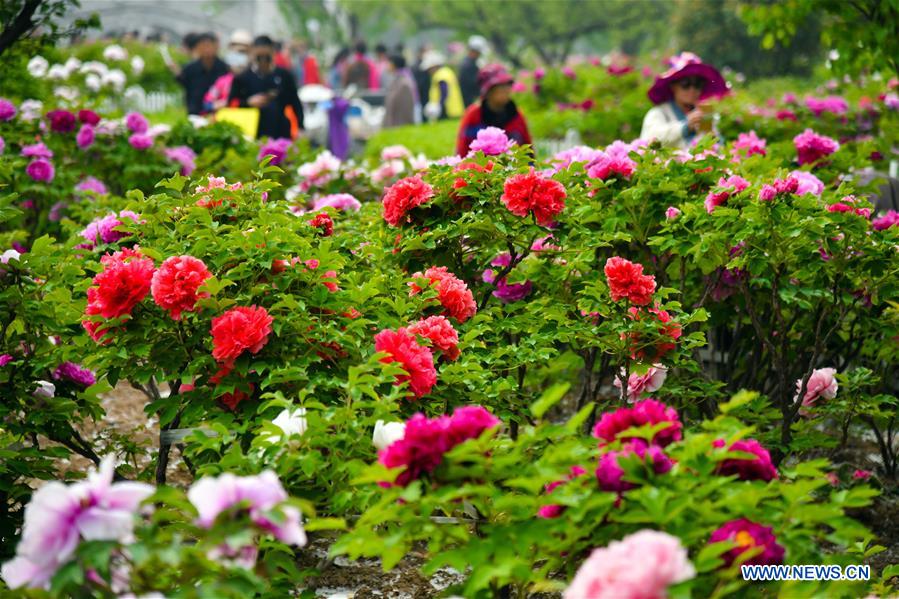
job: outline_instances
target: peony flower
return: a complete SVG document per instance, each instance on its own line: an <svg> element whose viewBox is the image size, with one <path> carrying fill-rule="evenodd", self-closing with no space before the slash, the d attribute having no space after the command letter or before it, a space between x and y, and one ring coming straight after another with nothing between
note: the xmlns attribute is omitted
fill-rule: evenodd
<svg viewBox="0 0 899 599"><path fill-rule="evenodd" d="M411 153L409 149L402 145L392 145L390 146L385 146L382 150L380 156L382 161L386 161L409 158L411 157Z"/></svg>
<svg viewBox="0 0 899 599"><path fill-rule="evenodd" d="M4 367L10 363L14 360L14 357L10 354L0 354L0 367Z"/></svg>
<svg viewBox="0 0 899 599"><path fill-rule="evenodd" d="M434 190L430 185L422 180L420 175L415 175L400 180L386 189L382 200L384 220L392 226L398 226L407 219L407 213L414 208L430 201L434 195Z"/></svg>
<svg viewBox="0 0 899 599"><path fill-rule="evenodd" d="M127 231L119 231L119 227L125 226L125 219L133 220L133 224L138 224L140 217L136 213L126 210L122 210L118 215L111 213L104 217L92 221L80 234L88 243L88 248L92 248L100 243L107 244L115 243L132 235Z"/></svg>
<svg viewBox="0 0 899 599"><path fill-rule="evenodd" d="M51 162L43 158L39 158L30 162L26 168L26 172L34 181L43 182L50 182L54 179L55 171Z"/></svg>
<svg viewBox="0 0 899 599"><path fill-rule="evenodd" d="M292 139L282 138L277 138L273 139L269 139L261 146L256 160L260 162L267 156L273 156L269 164L276 166L281 164L286 158L288 150L292 143Z"/></svg>
<svg viewBox="0 0 899 599"><path fill-rule="evenodd" d="M731 151L735 162L744 159L754 155L766 156L766 140L758 137L754 130L747 133L740 133L737 139L733 144Z"/></svg>
<svg viewBox="0 0 899 599"><path fill-rule="evenodd" d="M448 319L443 316L431 316L414 323L408 327L408 331L413 334L427 339L433 348L440 350L443 357L449 361L453 361L459 357L460 353L458 346L459 339L457 333Z"/></svg>
<svg viewBox="0 0 899 599"><path fill-rule="evenodd" d="M626 441L639 438L622 436L623 431L632 428L667 423L667 426L656 432L650 442L663 447L682 438L682 424L675 409L655 400L648 399L635 402L631 407L619 409L613 412L605 412L593 429L593 436L605 442L611 442L617 439Z"/></svg>
<svg viewBox="0 0 899 599"><path fill-rule="evenodd" d="M872 220L872 228L879 231L888 229L899 224L899 212L890 209L886 214Z"/></svg>
<svg viewBox="0 0 899 599"><path fill-rule="evenodd" d="M636 163L626 154L619 154L615 155L607 153L601 153L590 162L586 167L588 177L605 181L613 176L617 176L623 179L629 179L636 169Z"/></svg>
<svg viewBox="0 0 899 599"><path fill-rule="evenodd" d="M727 178L723 177L719 179L717 186L720 191L710 191L705 200L705 205L706 209L709 214L713 213L714 208L724 203L730 197L739 193L744 190L749 186L749 182L736 174Z"/></svg>
<svg viewBox="0 0 899 599"><path fill-rule="evenodd" d="M108 61L123 61L127 59L128 55L127 51L121 46L117 44L112 44L103 49L103 58Z"/></svg>
<svg viewBox="0 0 899 599"><path fill-rule="evenodd" d="M386 422L382 420L378 420L375 425L372 438L373 445L381 452L395 442L403 438L405 433L406 423L402 422Z"/></svg>
<svg viewBox="0 0 899 599"><path fill-rule="evenodd" d="M77 113L77 117L78 121L86 125L95 126L101 121L100 116L95 111L87 109L82 109Z"/></svg>
<svg viewBox="0 0 899 599"><path fill-rule="evenodd" d="M0 98L0 121L8 121L14 118L17 113L17 109L13 103L5 98Z"/></svg>
<svg viewBox="0 0 899 599"><path fill-rule="evenodd" d="M42 141L36 144L23 146L20 154L24 157L49 159L53 157L53 153Z"/></svg>
<svg viewBox="0 0 899 599"><path fill-rule="evenodd" d="M790 173L790 177L797 181L796 189L794 193L799 196L810 193L819 197L823 192L825 187L822 181L809 172L799 170L795 170Z"/></svg>
<svg viewBox="0 0 899 599"><path fill-rule="evenodd" d="M433 472L442 461L443 455L452 448L470 439L478 438L487 430L497 427L502 423L482 406L466 406L455 410L451 416L441 416L430 420L420 413L414 415L405 425L403 437L393 442L379 453L379 462L389 468L405 468L394 481L397 486L405 486L425 474Z"/></svg>
<svg viewBox="0 0 899 599"><path fill-rule="evenodd" d="M721 555L727 567L739 560L740 564L763 565L772 565L782 563L786 552L783 547L777 543L772 528L763 526L744 518L740 518L726 523L713 532L708 543L728 541L735 543L736 547ZM742 554L751 550L756 553L750 557L741 557Z"/></svg>
<svg viewBox="0 0 899 599"><path fill-rule="evenodd" d="M43 105L41 101L34 99L27 99L20 104L19 109L20 109L19 118L26 122L30 122L39 119L41 116Z"/></svg>
<svg viewBox="0 0 899 599"><path fill-rule="evenodd" d="M573 164L578 163L584 163L584 167L599 157L604 152L585 146L575 146L575 147L556 153L551 160L555 165L553 169L555 173L568 168Z"/></svg>
<svg viewBox="0 0 899 599"><path fill-rule="evenodd" d="M295 435L302 436L306 431L308 427L306 416L306 408L300 407L292 410L288 408L281 411L277 417L271 423L281 429L283 436L288 438ZM268 435L267 440L272 443L278 442L281 438L279 435Z"/></svg>
<svg viewBox="0 0 899 599"><path fill-rule="evenodd" d="M329 151L322 151L313 162L303 164L298 169L298 173L304 180L302 182L304 190L323 185L334 179L340 167L340 160Z"/></svg>
<svg viewBox="0 0 899 599"><path fill-rule="evenodd" d="M149 128L149 123L146 117L142 114L138 112L130 112L125 117L125 125L130 132L136 134L146 134Z"/></svg>
<svg viewBox="0 0 899 599"><path fill-rule="evenodd" d="M741 480L757 480L770 481L778 477L777 470L773 463L769 452L757 441L753 439L744 439L733 443L728 449L729 452L739 452L752 454L756 457L749 458L737 457L724 459L717 464L716 473L723 476L735 475ZM717 448L724 447L725 443L723 439L718 439L712 445Z"/></svg>
<svg viewBox="0 0 899 599"><path fill-rule="evenodd" d="M153 139L147 135L138 133L136 133L131 135L128 139L129 144L135 149L142 151L150 148L153 144Z"/></svg>
<svg viewBox="0 0 899 599"><path fill-rule="evenodd" d="M81 149L85 149L89 147L94 143L95 137L95 132L93 126L86 124L84 124L79 130L76 136L76 144Z"/></svg>
<svg viewBox="0 0 899 599"><path fill-rule="evenodd" d="M514 175L505 180L503 194L501 198L507 209L516 216L525 217L532 212L538 225L547 226L552 224L555 217L564 210L567 195L564 187L560 182L542 177L532 171L528 173Z"/></svg>
<svg viewBox="0 0 899 599"><path fill-rule="evenodd" d="M500 128L491 126L481 129L477 132L476 139L471 142L469 149L469 156L473 155L480 151L484 154L490 156L505 154L513 147L514 141L510 140L504 130Z"/></svg>
<svg viewBox="0 0 899 599"><path fill-rule="evenodd" d="M314 228L318 229L322 236L327 237L332 235L334 226L330 215L326 212L322 212L317 214L311 219L306 222Z"/></svg>
<svg viewBox="0 0 899 599"><path fill-rule="evenodd" d="M106 319L111 319L130 314L133 309L149 292L154 269L152 259L143 257L139 251L127 249L103 256L100 260L105 269L94 277L92 286L87 290L89 315L99 315Z"/></svg>
<svg viewBox="0 0 899 599"><path fill-rule="evenodd" d="M794 137L793 141L796 148L798 156L798 163L801 165L813 163L824 157L836 152L840 146L838 142L828 137L817 134L811 129L806 129L804 132Z"/></svg>
<svg viewBox="0 0 899 599"><path fill-rule="evenodd" d="M418 344L416 337L405 328L400 328L396 331L385 329L378 333L374 339L376 352L384 352L388 355L381 358L381 362L386 364L397 362L406 374L396 376L395 384L399 385L408 381L410 390L415 397L419 398L429 393L437 380L431 349Z"/></svg>
<svg viewBox="0 0 899 599"><path fill-rule="evenodd" d="M674 463L658 445L649 445L641 439L636 439L623 445L622 449L618 451L608 451L601 456L595 474L600 490L620 493L635 488L636 484L624 480L625 471L619 464L620 458L633 459L638 459L651 468L655 474L663 474L670 471Z"/></svg>
<svg viewBox="0 0 899 599"><path fill-rule="evenodd" d="M60 567L70 560L81 541L110 541L127 542L131 540L135 516L140 504L154 492L153 486L136 482L113 482L114 464L112 456L106 456L96 471L91 471L86 480L68 486L55 481L44 484L32 497L26 509L21 539L16 549L16 557L2 565L2 578L11 589L24 587L49 589L50 580Z"/></svg>
<svg viewBox="0 0 899 599"><path fill-rule="evenodd" d="M677 207L669 206L666 210L665 214L666 220L673 220L677 218L682 212Z"/></svg>
<svg viewBox="0 0 899 599"><path fill-rule="evenodd" d="M667 376L667 368L660 364L657 364L648 368L644 374L632 373L629 375L628 382L627 397L629 402L633 402L644 397L644 395L652 393L661 388ZM620 389L621 387L621 380L616 376L613 381L613 385Z"/></svg>
<svg viewBox="0 0 899 599"><path fill-rule="evenodd" d="M567 482L586 473L585 469L576 465L571 467L569 475L565 479L551 482L545 486L545 490L546 494L550 494L557 488L563 485ZM548 519L559 517L566 510L565 506L556 504L548 504L538 508L537 516L541 518Z"/></svg>
<svg viewBox="0 0 899 599"><path fill-rule="evenodd" d="M213 357L219 362L228 367L232 366L235 360L246 351L256 355L267 343L272 330L271 326L273 319L264 308L253 305L249 307L239 306L231 309L212 320L211 332L213 340Z"/></svg>
<svg viewBox="0 0 899 599"><path fill-rule="evenodd" d="M55 380L67 380L83 387L89 387L96 383L96 377L92 371L77 364L70 362L64 362L55 369L51 377Z"/></svg>
<svg viewBox="0 0 899 599"><path fill-rule="evenodd" d="M33 398L44 399L50 399L55 397L56 387L54 384L47 381L39 380L36 383L36 387L32 394Z"/></svg>
<svg viewBox="0 0 899 599"><path fill-rule="evenodd" d="M75 186L75 190L81 192L89 191L101 195L106 195L108 191L105 185L99 180L92 176L89 176Z"/></svg>
<svg viewBox="0 0 899 599"><path fill-rule="evenodd" d="M38 55L30 59L26 67L29 73L32 77L40 79L46 76L49 66L49 62L43 57Z"/></svg>
<svg viewBox="0 0 899 599"><path fill-rule="evenodd" d="M664 599L668 595L667 590L669 586L691 579L695 576L695 570L688 558L687 551L678 538L662 532L646 529L612 542L607 547L595 549L578 570L573 580L563 594L563 599Z"/></svg>
<svg viewBox="0 0 899 599"><path fill-rule="evenodd" d="M151 287L152 296L156 304L168 312L171 317L176 320L180 319L182 312L194 312L196 302L200 299L210 297L208 292L198 292L199 288L212 276L206 266L201 260L187 255L166 258L153 276Z"/></svg>
<svg viewBox="0 0 899 599"><path fill-rule="evenodd" d="M313 211L321 210L326 207L331 207L337 210L344 211L357 211L361 208L361 204L353 195L346 193L341 193L323 196L316 199L313 203Z"/></svg>
<svg viewBox="0 0 899 599"><path fill-rule="evenodd" d="M624 298L634 305L646 305L651 301L656 285L654 275L643 275L643 268L641 264L633 263L623 258L617 256L608 259L605 264L604 269L612 301L618 301Z"/></svg>
<svg viewBox="0 0 899 599"><path fill-rule="evenodd" d="M806 392L802 400L803 407L812 407L820 398L829 399L835 399L838 389L838 383L835 377L836 371L834 368L823 368L813 370L806 387ZM802 380L801 378L796 381L797 393L793 400L797 402L802 386Z"/></svg>
<svg viewBox="0 0 899 599"><path fill-rule="evenodd" d="M502 303L507 304L524 299L532 291L532 285L531 281L526 281L522 283L508 283L505 276L497 280L498 271L491 269L486 269L482 275L482 279L485 283L492 284L497 288L492 293L493 296L498 298ZM495 258L491 263L492 266L501 267L506 267L510 264L511 258L510 253L504 253Z"/></svg>
<svg viewBox="0 0 899 599"><path fill-rule="evenodd" d="M50 127L53 132L60 133L68 133L74 131L76 124L76 118L74 114L66 110L61 110L57 109L48 112L46 116L50 122Z"/></svg>
<svg viewBox="0 0 899 599"><path fill-rule="evenodd" d="M805 101L807 107L816 117L820 117L825 112L840 116L846 114L849 108L848 103L844 98L837 96L830 96L825 98L807 97Z"/></svg>
<svg viewBox="0 0 899 599"><path fill-rule="evenodd" d="M439 302L444 307L444 314L453 318L462 324L477 313L477 307L474 301L473 295L465 283L450 273L446 267L430 267L423 275L419 271L413 275L413 279L427 278L429 281L428 285L436 288ZM421 281L414 281L410 283L410 296L421 292L427 288Z"/></svg>
<svg viewBox="0 0 899 599"><path fill-rule="evenodd" d="M860 480L864 481L870 479L872 472L867 470L860 469L856 469L852 475L852 480Z"/></svg>
<svg viewBox="0 0 899 599"><path fill-rule="evenodd" d="M189 146L177 146L172 148L168 148L163 151L168 160L179 163L181 166L180 174L184 176L189 176L195 170L196 166L195 162L196 154Z"/></svg>

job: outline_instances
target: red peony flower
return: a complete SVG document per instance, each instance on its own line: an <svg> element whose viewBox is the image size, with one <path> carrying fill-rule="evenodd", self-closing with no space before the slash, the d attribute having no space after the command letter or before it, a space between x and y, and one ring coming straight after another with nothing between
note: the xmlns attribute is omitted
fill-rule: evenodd
<svg viewBox="0 0 899 599"><path fill-rule="evenodd" d="M157 305L169 312L171 317L176 320L180 319L181 313L193 311L198 299L209 297L208 293L198 293L198 289L206 280L212 276L202 261L196 258L185 255L166 259L153 276L151 287L152 296Z"/></svg>
<svg viewBox="0 0 899 599"><path fill-rule="evenodd" d="M428 278L432 285L436 284L439 300L447 315L454 318L461 323L472 317L478 310L472 294L465 283L450 273L446 267L430 267L423 275L419 272L414 274L412 278ZM427 288L416 282L410 284L410 295L415 295Z"/></svg>
<svg viewBox="0 0 899 599"><path fill-rule="evenodd" d="M735 475L741 480L756 480L769 481L778 477L777 470L772 461L768 450L755 439L745 439L734 442L727 451L751 454L755 456L750 458L736 457L726 459L719 462L716 469L716 473L726 476ZM721 448L725 446L725 440L718 439L712 443L715 448Z"/></svg>
<svg viewBox="0 0 899 599"><path fill-rule="evenodd" d="M640 344L640 334L631 332L628 336L631 341L631 345L634 358L643 361L656 362L669 352L676 348L676 342L682 334L682 327L677 323L671 322L671 316L667 311L656 308L640 309L631 306L628 313L636 320L640 321L643 314L650 314L651 318L662 324L657 331L662 337L666 337L671 340L658 342L650 348L637 348Z"/></svg>
<svg viewBox="0 0 899 599"><path fill-rule="evenodd" d="M514 175L504 182L504 192L501 199L509 211L518 216L525 217L532 212L538 224L545 226L551 225L555 216L562 212L565 207L566 192L564 186L560 183L551 179L546 179L531 171L530 173Z"/></svg>
<svg viewBox="0 0 899 599"><path fill-rule="evenodd" d="M94 111L87 109L83 109L78 111L77 118L81 123L93 126L97 125L101 120L99 115Z"/></svg>
<svg viewBox="0 0 899 599"><path fill-rule="evenodd" d="M634 305L645 305L650 302L656 287L654 276L650 275L643 275L643 265L633 263L623 258L617 256L608 259L605 265L604 270L610 290L611 298L614 302L625 298Z"/></svg>
<svg viewBox="0 0 899 599"><path fill-rule="evenodd" d="M213 339L213 357L218 361L230 367L239 356L246 350L255 355L268 343L268 336L272 331L271 325L273 320L265 308L254 306L233 308L212 320L211 332Z"/></svg>
<svg viewBox="0 0 899 599"><path fill-rule="evenodd" d="M50 127L53 132L62 133L68 133L74 131L76 124L76 118L74 114L66 110L57 109L48 112L46 116L50 122Z"/></svg>
<svg viewBox="0 0 899 599"><path fill-rule="evenodd" d="M239 388L235 387L233 391L225 392L215 398L227 407L230 411L235 411L239 403L250 398L250 394L256 389L251 382L249 385L249 393ZM217 386L226 377L230 374L233 368L232 366L222 365L215 374L210 377L209 382L213 385ZM182 391L185 391L184 386L182 386Z"/></svg>
<svg viewBox="0 0 899 599"><path fill-rule="evenodd" d="M682 424L675 409L655 400L643 400L634 403L631 407L619 409L613 412L604 413L599 422L594 426L593 436L607 442L611 442L617 439L625 441L632 441L639 438L622 435L625 430L650 425L657 425L663 423L668 423L666 427L656 432L649 443L664 447L682 438Z"/></svg>
<svg viewBox="0 0 899 599"><path fill-rule="evenodd" d="M384 218L391 226L399 226L406 218L408 211L431 200L434 195L434 189L418 175L401 179L385 190L385 194L382 200Z"/></svg>
<svg viewBox="0 0 899 599"><path fill-rule="evenodd" d="M334 226L331 218L327 212L320 212L322 213L316 214L314 218L307 221L311 226L320 229L323 236L327 237L332 235Z"/></svg>
<svg viewBox="0 0 899 599"><path fill-rule="evenodd" d="M458 334L452 326L448 319L443 316L432 316L421 320L413 324L408 328L409 332L427 339L431 342L432 347L440 350L444 358L449 361L453 361L459 357L460 351L458 348Z"/></svg>
<svg viewBox="0 0 899 599"><path fill-rule="evenodd" d="M437 379L431 349L418 344L416 337L404 328L400 328L396 331L385 329L375 336L375 351L380 352L387 352L387 356L381 358L381 363L390 363L397 362L408 374L396 376L396 385L408 381L412 392L417 399L430 392Z"/></svg>
<svg viewBox="0 0 899 599"><path fill-rule="evenodd" d="M154 272L153 259L143 257L138 250L126 249L101 258L101 262L105 267L103 271L94 277L93 282L94 286L88 290L88 314L101 316L107 320L130 314L133 308L149 293Z"/></svg>
<svg viewBox="0 0 899 599"><path fill-rule="evenodd" d="M484 166L472 161L463 161L457 165L453 170L454 173L463 173L466 171L472 171L479 173L492 172L494 166L493 162L489 161ZM457 190L468 186L468 182L464 177L459 177L454 180L453 189Z"/></svg>

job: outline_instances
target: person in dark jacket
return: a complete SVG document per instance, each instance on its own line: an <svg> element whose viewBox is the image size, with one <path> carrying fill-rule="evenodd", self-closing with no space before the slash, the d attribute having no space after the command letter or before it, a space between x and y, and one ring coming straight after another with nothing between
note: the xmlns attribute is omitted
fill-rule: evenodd
<svg viewBox="0 0 899 599"><path fill-rule="evenodd" d="M479 69L478 61L487 51L487 40L481 36L476 35L470 37L468 41L468 51L460 65L458 78L465 106L469 106L475 102L479 95L479 86L477 80Z"/></svg>
<svg viewBox="0 0 899 599"><path fill-rule="evenodd" d="M431 83L431 76L429 72L422 68L422 62L426 49L423 45L418 50L415 63L412 69L412 74L414 79L421 108L423 110L428 101L429 90Z"/></svg>
<svg viewBox="0 0 899 599"><path fill-rule="evenodd" d="M385 101L385 114L382 128L388 128L411 124L415 123L415 106L416 102L414 84L410 77L405 73L406 67L405 57L398 55L391 55L389 59L390 83L387 89Z"/></svg>
<svg viewBox="0 0 899 599"><path fill-rule="evenodd" d="M218 40L214 33L202 33L195 38L193 53L197 58L183 67L175 78L185 88L185 102L188 114L198 115L204 113L204 97L206 93L218 78L230 72L229 66L217 56L218 50Z"/></svg>
<svg viewBox="0 0 899 599"><path fill-rule="evenodd" d="M478 80L480 92L480 101L468 107L462 118L458 134L456 151L459 156L467 156L470 144L476 139L479 130L489 127L496 127L504 130L508 137L520 145L531 145L532 141L525 119L511 98L511 90L514 79L501 64L493 64L484 67L478 74Z"/></svg>
<svg viewBox="0 0 899 599"><path fill-rule="evenodd" d="M298 97L296 83L292 75L288 70L274 65L275 45L269 36L259 36L253 42L250 53L251 59L250 67L234 77L229 98L229 105L236 103L243 107L254 107L259 109L260 115L257 137L292 138L291 120L285 110L290 109L297 130L303 129L303 109Z"/></svg>

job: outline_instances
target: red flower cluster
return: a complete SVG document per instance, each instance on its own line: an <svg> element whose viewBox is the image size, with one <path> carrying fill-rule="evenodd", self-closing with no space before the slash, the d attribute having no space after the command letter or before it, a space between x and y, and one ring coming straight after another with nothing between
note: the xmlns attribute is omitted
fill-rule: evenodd
<svg viewBox="0 0 899 599"><path fill-rule="evenodd" d="M213 357L219 362L230 368L236 359L246 350L255 355L264 347L272 330L271 325L273 320L265 308L254 306L233 308L212 320L211 332L213 339Z"/></svg>
<svg viewBox="0 0 899 599"><path fill-rule="evenodd" d="M125 249L112 254L106 254L100 261L106 268L94 277L92 286L87 291L88 303L85 314L89 316L100 316L108 320L131 314L132 309L149 293L154 272L153 259L143 257L138 249ZM102 324L91 320L86 320L81 323L93 339L99 343L106 332Z"/></svg>
<svg viewBox="0 0 899 599"><path fill-rule="evenodd" d="M625 298L631 303L637 305L645 305L650 302L656 287L654 276L643 274L643 266L617 256L608 259L605 265L604 270L610 290L611 298L614 302Z"/></svg>
<svg viewBox="0 0 899 599"><path fill-rule="evenodd" d="M386 222L393 226L398 226L404 221L409 210L428 202L434 195L434 189L422 179L419 174L401 179L385 190L385 194L382 200L383 216Z"/></svg>
<svg viewBox="0 0 899 599"><path fill-rule="evenodd" d="M317 214L307 222L311 226L319 229L323 236L327 237L333 234L334 225L331 218L327 212L322 212Z"/></svg>
<svg viewBox="0 0 899 599"><path fill-rule="evenodd" d="M461 323L466 321L478 311L472 293L464 282L459 279L445 267L430 267L423 275L419 272L414 274L412 278L429 278L429 284L436 285L439 300L444 309L446 314ZM410 295L414 295L428 288L417 282L410 282Z"/></svg>
<svg viewBox="0 0 899 599"><path fill-rule="evenodd" d="M657 342L652 348L639 348L640 342L640 334L630 332L629 336L634 359L644 361L656 362L669 352L676 348L676 341L682 336L682 329L679 324L671 322L671 316L667 311L657 308L639 309L631 306L628 313L636 320L640 321L643 314L649 314L653 319L662 324L658 331L661 336L669 338L670 341Z"/></svg>
<svg viewBox="0 0 899 599"><path fill-rule="evenodd" d="M250 394L256 389L252 383L249 386L249 393L239 388L235 387L232 391L226 392L216 398L230 410L235 411L238 404L250 398ZM232 366L223 365L209 380L210 383L217 386L224 378L230 374L233 368Z"/></svg>
<svg viewBox="0 0 899 599"><path fill-rule="evenodd" d="M427 473L433 472L442 461L443 455L451 449L467 440L478 438L486 430L497 427L502 422L481 406L469 406L455 409L451 417L446 415L433 419L429 419L421 413L414 415L406 424L403 438L393 443L379 453L379 462L389 468L405 467L404 471L397 476L395 485L405 486Z"/></svg>
<svg viewBox="0 0 899 599"><path fill-rule="evenodd" d="M198 289L212 275L202 261L187 255L167 258L153 276L151 286L152 297L158 306L168 311L171 317L176 320L180 319L181 313L193 311L198 299L209 297L209 293L198 293Z"/></svg>
<svg viewBox="0 0 899 599"><path fill-rule="evenodd" d="M408 374L396 376L396 384L401 384L408 381L411 390L415 397L419 398L429 393L437 380L431 349L418 344L416 337L405 328L400 328L396 331L384 329L375 336L375 351L390 354L380 359L381 363L390 363L397 362Z"/></svg>
<svg viewBox="0 0 899 599"><path fill-rule="evenodd" d="M668 423L666 427L656 433L652 439L651 444L663 447L682 438L682 424L675 409L669 407L663 403L655 400L643 400L634 403L632 407L619 409L614 412L608 412L603 414L600 420L594 427L593 436L607 442L611 442L617 439L624 441L632 441L639 438L622 435L623 431L631 428Z"/></svg>
<svg viewBox="0 0 899 599"><path fill-rule="evenodd" d="M719 462L715 472L721 475L735 475L741 480L759 480L768 481L777 478L778 474L767 449L754 439L746 439L735 442L728 448L728 452L736 452L750 454L754 456L750 458L736 457L726 459ZM717 448L725 447L725 442L722 438L713 442L713 446Z"/></svg>
<svg viewBox="0 0 899 599"><path fill-rule="evenodd" d="M552 224L555 216L561 213L565 207L564 201L567 196L564 186L560 182L544 178L532 171L528 173L515 175L507 179L504 184L504 192L501 199L509 211L517 216L525 217L532 212L538 224L542 226L548 226Z"/></svg>
<svg viewBox="0 0 899 599"><path fill-rule="evenodd" d="M470 161L462 161L453 170L454 173L463 173L466 171L472 171L479 173L492 172L494 165L492 161L488 161L485 165L481 165L476 162ZM468 182L464 177L459 177L454 180L453 189L457 190L468 186Z"/></svg>
<svg viewBox="0 0 899 599"><path fill-rule="evenodd" d="M449 321L443 316L432 316L421 320L413 324L408 328L409 332L427 339L431 342L432 347L441 351L444 358L449 361L453 361L459 357L460 351L458 348L458 334Z"/></svg>

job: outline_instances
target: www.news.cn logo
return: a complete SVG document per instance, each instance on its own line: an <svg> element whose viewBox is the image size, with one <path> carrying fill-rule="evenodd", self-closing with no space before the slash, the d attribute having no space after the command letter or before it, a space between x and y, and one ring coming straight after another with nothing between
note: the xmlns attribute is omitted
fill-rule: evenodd
<svg viewBox="0 0 899 599"><path fill-rule="evenodd" d="M744 581L834 581L843 580L847 581L870 580L870 565L850 565L843 567L836 565L741 565L741 571Z"/></svg>

